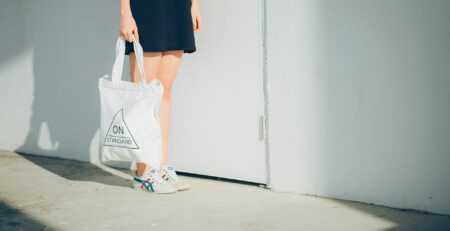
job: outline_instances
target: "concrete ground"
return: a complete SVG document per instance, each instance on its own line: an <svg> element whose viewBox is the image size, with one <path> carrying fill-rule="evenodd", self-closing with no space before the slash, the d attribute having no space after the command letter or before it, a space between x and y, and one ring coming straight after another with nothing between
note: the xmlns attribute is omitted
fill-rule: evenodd
<svg viewBox="0 0 450 231"><path fill-rule="evenodd" d="M297 194L276 192L253 185L183 175L179 176L192 184L189 190L166 195L137 191L130 188L131 178L127 171L83 162L0 151L0 230L215 230L327 230L387 230L391 231L416 230L450 230L450 216L435 215L394 209L385 207Z"/></svg>

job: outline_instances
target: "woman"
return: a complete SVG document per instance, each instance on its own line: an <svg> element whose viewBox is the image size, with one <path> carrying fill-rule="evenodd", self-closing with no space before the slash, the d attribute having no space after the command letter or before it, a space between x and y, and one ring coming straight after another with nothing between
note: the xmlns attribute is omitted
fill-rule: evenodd
<svg viewBox="0 0 450 231"><path fill-rule="evenodd" d="M156 77L160 80L164 87L164 92L160 107L159 115L161 124L162 140L162 158L159 172L152 166L142 163L137 163L137 170L133 172L133 188L159 193L171 193L189 188L189 184L179 179L173 167L167 164L167 153L171 107L171 88L184 53L192 53L196 51L194 33L200 31L201 25L201 18L198 0L120 0L120 13L121 17L119 34L121 38L126 40L126 54L129 55L131 78L134 83L140 81L138 68L133 50L132 35L140 42L144 52L144 69L149 82Z"/></svg>

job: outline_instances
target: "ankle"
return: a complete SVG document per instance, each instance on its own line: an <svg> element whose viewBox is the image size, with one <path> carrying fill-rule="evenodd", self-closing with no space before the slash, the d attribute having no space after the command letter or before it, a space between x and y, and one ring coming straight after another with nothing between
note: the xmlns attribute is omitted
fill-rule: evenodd
<svg viewBox="0 0 450 231"><path fill-rule="evenodd" d="M139 177L143 175L143 172L138 172L136 169L135 171L135 175Z"/></svg>
<svg viewBox="0 0 450 231"><path fill-rule="evenodd" d="M147 170L148 169L137 169L139 170L135 170L135 174L140 177L144 175Z"/></svg>
<svg viewBox="0 0 450 231"><path fill-rule="evenodd" d="M150 166L144 163L138 163L137 165L137 169L135 171L136 175L139 176L143 176L146 171L150 168Z"/></svg>

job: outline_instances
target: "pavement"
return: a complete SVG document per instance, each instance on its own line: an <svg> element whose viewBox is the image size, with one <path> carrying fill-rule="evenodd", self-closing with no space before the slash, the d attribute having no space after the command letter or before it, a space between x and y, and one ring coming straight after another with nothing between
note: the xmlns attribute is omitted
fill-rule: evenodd
<svg viewBox="0 0 450 231"><path fill-rule="evenodd" d="M427 230L445 231L450 230L450 216L403 210L354 202L305 195L297 193L276 192L256 185L190 175L179 173L180 177L190 183L190 189L172 194L157 194L135 190L130 187L132 178L128 170L93 164L85 162L4 151L0 151L0 230L159 230L247 230L251 231L264 230L305 230L309 231L320 230L332 231L370 230L403 231Z"/></svg>

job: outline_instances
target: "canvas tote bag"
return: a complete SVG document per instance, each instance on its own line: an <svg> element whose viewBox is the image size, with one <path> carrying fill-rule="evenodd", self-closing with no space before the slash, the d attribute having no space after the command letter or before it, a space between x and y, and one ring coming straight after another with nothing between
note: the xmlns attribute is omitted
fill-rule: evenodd
<svg viewBox="0 0 450 231"><path fill-rule="evenodd" d="M158 114L164 88L161 82L155 77L150 83L147 83L147 78L144 71L143 52L141 45L133 37L133 45L136 57L140 75L140 82L136 83L128 81L122 81L122 73L125 55L125 40L118 38L116 46L116 56L112 71L112 77L106 75L98 79L98 86L100 98L100 109L101 115L100 122L101 162L114 161L124 161L131 162L131 170L136 169L136 162L142 162L148 164L159 170L162 155L160 122Z"/></svg>

